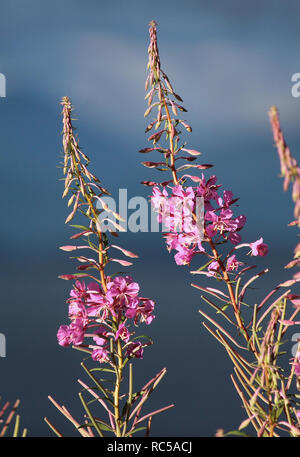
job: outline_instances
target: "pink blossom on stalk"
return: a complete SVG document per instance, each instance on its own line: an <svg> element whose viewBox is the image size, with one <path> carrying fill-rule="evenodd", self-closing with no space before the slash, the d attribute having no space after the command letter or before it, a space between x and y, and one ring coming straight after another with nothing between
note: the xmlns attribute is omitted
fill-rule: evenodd
<svg viewBox="0 0 300 457"><path fill-rule="evenodd" d="M250 243L249 245L251 249L252 253L252 255L257 256L266 256L268 253L268 245L264 243L263 242L263 238L260 238L260 239L253 243Z"/></svg>
<svg viewBox="0 0 300 457"><path fill-rule="evenodd" d="M213 208L211 204L210 205L210 200L215 200L216 202L219 197L217 191L218 186L216 186L216 183L217 179L215 175L211 176L206 183L203 173L202 175L201 184L197 187L196 191L197 195L202 197L204 198L205 210L212 210Z"/></svg>
<svg viewBox="0 0 300 457"><path fill-rule="evenodd" d="M84 339L84 330L83 321L80 317L74 321L68 326L64 325L60 326L60 327L57 334L58 342L61 346L67 346L71 344L76 345L81 345Z"/></svg>
<svg viewBox="0 0 300 457"><path fill-rule="evenodd" d="M64 347L69 346L70 344L70 330L68 325L61 325L58 330L57 334L58 344Z"/></svg>
<svg viewBox="0 0 300 457"><path fill-rule="evenodd" d="M85 306L80 301L72 300L69 303L69 315L70 319L75 319L79 317L86 319L87 315L87 312Z"/></svg>
<svg viewBox="0 0 300 457"><path fill-rule="evenodd" d="M85 283L84 282L84 281L81 282L77 280L74 287L70 292L70 297L78 299L82 299L86 297L86 292L87 292Z"/></svg>
<svg viewBox="0 0 300 457"><path fill-rule="evenodd" d="M243 228L246 222L246 216L242 215L239 216L235 218L235 222L237 223L237 228L239 229Z"/></svg>
<svg viewBox="0 0 300 457"><path fill-rule="evenodd" d="M94 332L93 340L95 341L97 345L102 346L106 344L107 342L107 338L103 338L106 337L110 334L107 330L107 329L104 325L100 325Z"/></svg>
<svg viewBox="0 0 300 457"><path fill-rule="evenodd" d="M156 186L154 187L153 187L151 199L151 204L153 205L154 209L161 211L161 209L164 209L165 205L166 202L168 197L168 193L166 189L164 187L161 193L160 189Z"/></svg>
<svg viewBox="0 0 300 457"><path fill-rule="evenodd" d="M99 284L95 282L92 282L88 284L87 289L89 300L94 301L99 301L99 297L102 295L102 291Z"/></svg>
<svg viewBox="0 0 300 457"><path fill-rule="evenodd" d="M149 325L155 317L152 313L154 309L154 301L149 299L143 300L142 301L142 305L138 307L138 313L141 317L143 322L144 320L146 324Z"/></svg>
<svg viewBox="0 0 300 457"><path fill-rule="evenodd" d="M107 308L110 304L105 296L102 291L99 285L95 282L90 283L86 288L84 281L76 281L74 288L70 291L69 308L69 316L72 320L75 317L82 317L87 319L87 316L99 316L100 312L103 308Z"/></svg>
<svg viewBox="0 0 300 457"><path fill-rule="evenodd" d="M71 336L70 334L71 339L71 343L75 345L81 345L84 339L84 325L83 320L82 318L78 318L70 324Z"/></svg>
<svg viewBox="0 0 300 457"><path fill-rule="evenodd" d="M112 310L113 303L113 299L105 294L97 283L94 282L89 284L87 288L88 292L87 305L87 312L88 316L95 317L99 317L103 322L107 318L110 310Z"/></svg>
<svg viewBox="0 0 300 457"><path fill-rule="evenodd" d="M174 257L177 265L187 265L191 263L192 258L196 252L205 252L200 240L199 241L200 236L198 232L198 228L195 224L193 231L186 233L177 233L179 232L172 233L168 233L164 234L164 235L169 253L173 249L178 251ZM196 251L196 246L198 246L199 251Z"/></svg>
<svg viewBox="0 0 300 457"><path fill-rule="evenodd" d="M192 215L190 208L179 199L177 197L175 198L172 197L168 204L168 211L161 215L162 217L162 221L167 229L173 232L190 232L194 230Z"/></svg>
<svg viewBox="0 0 300 457"><path fill-rule="evenodd" d="M205 252L205 248L202 246L202 242L200 241L198 241L197 245L200 253Z"/></svg>
<svg viewBox="0 0 300 457"><path fill-rule="evenodd" d="M136 326L137 325L139 318L141 322L145 322L148 325L152 322L155 317L152 313L154 309L154 301L147 299L141 298L140 300L142 304L140 305L135 309L127 309L126 313L126 317L130 318L134 318L134 322Z"/></svg>
<svg viewBox="0 0 300 457"><path fill-rule="evenodd" d="M175 196L181 197L183 199L188 199L186 200L191 201L193 200L195 196L194 191L192 186L188 187L185 191L183 188L179 183L172 188L172 194Z"/></svg>
<svg viewBox="0 0 300 457"><path fill-rule="evenodd" d="M189 187L185 190L180 184L178 184L172 188L172 196L168 198L167 192L165 189L161 193L158 187L154 187L152 198L151 196L152 205L158 213L158 221L163 222L169 231L173 232L184 232L184 233L197 231L197 227L193 219L192 215L195 205L195 192L193 187Z"/></svg>
<svg viewBox="0 0 300 457"><path fill-rule="evenodd" d="M166 233L168 234L164 234L165 240L166 240L167 248L169 252L173 249L177 249L177 246L181 246L182 242L183 241L179 241L184 237L183 234L175 233Z"/></svg>
<svg viewBox="0 0 300 457"><path fill-rule="evenodd" d="M230 191L224 190L223 193L223 199L220 197L219 196L216 200L219 206L222 207L228 208L230 205L233 199L233 193Z"/></svg>
<svg viewBox="0 0 300 457"><path fill-rule="evenodd" d="M194 193L191 187L187 189L187 192L184 192L180 185L176 186L175 194L164 202L164 208L160 208L159 213L158 221L163 222L165 226L169 230L173 232L189 232L193 230L193 225L192 212L194 208L195 204L194 197Z"/></svg>
<svg viewBox="0 0 300 457"><path fill-rule="evenodd" d="M115 335L115 336L116 341L119 337L120 338L127 343L129 341L131 333L130 333L125 325L124 321L123 323L120 324L117 331Z"/></svg>
<svg viewBox="0 0 300 457"><path fill-rule="evenodd" d="M106 297L116 303L121 306L130 307L137 305L138 301L137 297L139 290L139 285L133 281L130 276L123 277L115 277L113 281L112 281L107 284L107 290Z"/></svg>
<svg viewBox="0 0 300 457"><path fill-rule="evenodd" d="M98 302L88 301L87 306L87 315L90 317L97 317L104 321L107 317L109 313L109 310L112 305L110 301L106 300L104 296L103 300L100 304L98 300Z"/></svg>
<svg viewBox="0 0 300 457"><path fill-rule="evenodd" d="M238 233L234 232L230 232L229 235L229 239L233 245L236 245L241 242L242 238L241 237Z"/></svg>
<svg viewBox="0 0 300 457"><path fill-rule="evenodd" d="M213 222L208 226L206 227L207 235L211 238L219 232L224 236L224 232L230 231L229 232L237 230L239 227L239 222L232 219L233 212L229 209L223 209L220 211L220 215L218 215L213 211L207 211L205 215L205 220Z"/></svg>
<svg viewBox="0 0 300 457"><path fill-rule="evenodd" d="M194 209L195 203L194 201L195 195L194 191L192 187L188 187L185 191L182 186L178 184L178 185L174 186L172 190L172 195L177 198L177 202L180 201L183 207L183 215L190 214L193 209Z"/></svg>
<svg viewBox="0 0 300 457"><path fill-rule="evenodd" d="M183 246L179 246L177 254L174 257L175 261L177 265L189 265L191 261L194 254L194 250L188 248Z"/></svg>
<svg viewBox="0 0 300 457"><path fill-rule="evenodd" d="M89 317L94 318L98 318L98 321L105 322L105 321L108 317L110 312L114 315L115 315L114 311L109 302L108 301L106 305L102 305L90 303L87 309L87 313Z"/></svg>
<svg viewBox="0 0 300 457"><path fill-rule="evenodd" d="M127 348L127 356L130 357L143 358L143 350L142 343L140 342L130 342Z"/></svg>
<svg viewBox="0 0 300 457"><path fill-rule="evenodd" d="M298 362L295 366L295 372L296 376L300 376L300 362Z"/></svg>
<svg viewBox="0 0 300 457"><path fill-rule="evenodd" d="M237 260L235 255L232 255L232 256L228 258L226 268L227 271L237 271L238 268L242 263L238 261Z"/></svg>
<svg viewBox="0 0 300 457"><path fill-rule="evenodd" d="M184 216L183 219L183 223L182 230L185 234L189 236L191 240L191 242L197 242L200 238L200 233L199 231L200 229L197 224L193 218L193 216Z"/></svg>
<svg viewBox="0 0 300 457"><path fill-rule="evenodd" d="M164 234L164 236L166 240L167 248L169 252L173 249L175 249L179 251L182 247L189 247L191 243L195 243L198 241L198 237L193 233L181 233L175 232L177 233L170 233Z"/></svg>
<svg viewBox="0 0 300 457"><path fill-rule="evenodd" d="M207 277L208 276L215 276L220 267L219 263L217 261L213 261L213 263L212 261L208 267Z"/></svg>
<svg viewBox="0 0 300 457"><path fill-rule="evenodd" d="M94 283L90 283L87 287L88 295L87 304L90 305L94 305L96 304L104 306L108 306L113 303L113 300L111 299L105 294L97 283L93 282Z"/></svg>

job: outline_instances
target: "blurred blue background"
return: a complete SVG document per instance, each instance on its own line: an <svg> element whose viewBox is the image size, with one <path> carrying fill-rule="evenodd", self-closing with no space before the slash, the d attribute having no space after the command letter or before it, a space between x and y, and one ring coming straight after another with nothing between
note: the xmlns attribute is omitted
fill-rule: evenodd
<svg viewBox="0 0 300 457"><path fill-rule="evenodd" d="M74 434L73 429L48 401L48 394L67 406L79 420L82 411L77 394L80 389L76 379L85 376L80 367L81 353L57 346L56 334L59 324L67 322L67 298L71 284L56 278L60 274L73 272L74 264L58 247L67 243L73 231L63 224L68 211L61 197L63 186L58 166L61 150L61 97L68 94L74 104L81 147L91 158L91 169L116 196L119 188L128 188L128 197L149 194L139 181L157 178L156 174L141 166L139 161L148 159L136 153L139 148L146 147L144 85L146 74L149 20L154 19L158 22L158 38L162 65L188 110L185 117L194 129L189 138L189 147L202 151L201 161L215 164L213 171L224 186L241 199L239 212L247 216L247 223L242 233L244 242L256 241L261 235L271 248L268 258L250 259L261 269L267 265L271 272L258 283L259 289L252 294L253 303L258 302L271 287L291 274L282 269L291 257L296 240L296 231L286 225L294 217L290 193L283 194L278 160L268 119L268 108L275 103L279 107L284 133L294 155L299 157L300 100L291 96L291 75L300 71L299 52L300 5L298 1L184 1L70 1L11 0L1 4L0 31L0 70L7 78L7 97L0 99L1 167L1 277L0 332L6 335L8 357L0 359L0 393L7 400L21 399L22 423L28 427L30 436L53 436L42 418L47 415L68 437ZM157 300L156 319L147 331L155 341L154 346L144 352L144 360L135 362L136 388L166 365L168 372L149 404L152 409L174 402L177 407L153 419L153 436L213 436L217 428L234 429L245 416L229 377L232 369L223 351L204 328L198 310L202 305L199 293L190 286L190 281L204 283L201 277L191 277L188 268L178 267L166 250L161 234L127 233L120 237L120 245L138 253L140 257L129 271L141 285L142 294Z"/></svg>

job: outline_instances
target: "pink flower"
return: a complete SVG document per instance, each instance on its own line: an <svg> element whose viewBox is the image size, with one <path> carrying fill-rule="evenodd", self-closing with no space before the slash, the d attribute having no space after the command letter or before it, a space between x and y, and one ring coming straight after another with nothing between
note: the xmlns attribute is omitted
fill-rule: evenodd
<svg viewBox="0 0 300 457"><path fill-rule="evenodd" d="M296 376L300 376L300 362L298 362L295 366L295 372Z"/></svg>
<svg viewBox="0 0 300 457"><path fill-rule="evenodd" d="M129 341L131 333L128 330L125 325L125 323L121 323L119 326L115 336L115 340L116 340L120 337L121 339L127 343Z"/></svg>
<svg viewBox="0 0 300 457"><path fill-rule="evenodd" d="M238 233L234 232L230 232L229 235L229 239L233 245L235 245L239 244L242 238L241 237Z"/></svg>
<svg viewBox="0 0 300 457"><path fill-rule="evenodd" d="M90 289L89 296L87 303L87 312L88 316L100 317L103 322L109 314L109 310L112 310L113 303L113 299L110 297L108 297L99 289L98 293L96 289ZM91 288L91 285L87 286Z"/></svg>
<svg viewBox="0 0 300 457"><path fill-rule="evenodd" d="M266 256L268 253L268 245L264 243L263 242L263 238L260 238L260 239L253 243L250 243L249 245L251 249L252 253L252 255L257 256Z"/></svg>
<svg viewBox="0 0 300 457"><path fill-rule="evenodd" d="M58 342L61 346L67 346L71 344L76 345L81 345L84 339L84 331L83 322L81 318L78 318L68 326L64 325L60 326L60 327L57 334Z"/></svg>
<svg viewBox="0 0 300 457"><path fill-rule="evenodd" d="M231 203L233 199L233 195L232 191L224 190L223 192L224 202L226 206L229 206Z"/></svg>
<svg viewBox="0 0 300 457"><path fill-rule="evenodd" d="M195 243L198 241L198 237L196 236L192 233L166 233L168 234L164 234L165 240L166 240L167 248L169 252L173 249L179 250L184 247L186 248L189 247L192 242Z"/></svg>
<svg viewBox="0 0 300 457"><path fill-rule="evenodd" d="M140 314L143 322L144 320L146 324L149 325L155 317L152 313L155 305L153 300L148 299L144 299L143 301L142 299L142 306L139 306L138 310L138 314Z"/></svg>
<svg viewBox="0 0 300 457"><path fill-rule="evenodd" d="M235 222L237 223L237 228L239 229L243 228L244 224L245 226L246 220L246 216L242 215L239 216L235 218Z"/></svg>
<svg viewBox="0 0 300 457"><path fill-rule="evenodd" d="M228 207L230 206L233 199L233 193L230 191L225 190L224 192L223 190L223 199L220 197L217 198L217 202L220 207Z"/></svg>
<svg viewBox="0 0 300 457"><path fill-rule="evenodd" d="M69 334L70 336L69 326L65 325L61 325L57 333L58 344L64 347L68 346L70 345L70 341Z"/></svg>
<svg viewBox="0 0 300 457"><path fill-rule="evenodd" d="M74 287L70 292L70 297L80 299L84 299L86 296L86 286L83 280L82 282L81 282L77 280Z"/></svg>
<svg viewBox="0 0 300 457"><path fill-rule="evenodd" d="M89 284L87 288L88 294L87 305L92 306L98 305L102 307L107 307L114 302L113 301L113 300L108 298L97 283L94 282Z"/></svg>
<svg viewBox="0 0 300 457"><path fill-rule="evenodd" d="M138 306L135 310L129 310L129 308L126 312L126 316L130 318L134 318L135 320L134 322L136 326L137 324L139 317L141 322L145 322L148 325L152 322L155 317L152 313L154 309L154 301L147 299L141 298L140 300L142 304L142 305Z"/></svg>
<svg viewBox="0 0 300 457"><path fill-rule="evenodd" d="M78 318L73 322L71 323L69 327L70 327L71 335L70 333L71 343L75 345L81 345L84 339L84 332L83 319L79 318Z"/></svg>
<svg viewBox="0 0 300 457"><path fill-rule="evenodd" d="M118 276L120 277L115 277L113 281L107 284L107 289L106 298L112 301L116 304L121 306L130 307L135 307L138 302L137 296L139 291L139 286L137 283L133 282L131 276L124 276L126 277Z"/></svg>
<svg viewBox="0 0 300 457"><path fill-rule="evenodd" d="M190 231L193 224L192 214L195 204L195 195L193 187L189 187L185 190L180 184L174 186L172 190L172 196L169 198L166 190L164 188L162 193L157 186L153 188L153 194L151 198L152 205L159 214L158 219L159 222L163 222L167 230L174 232Z"/></svg>
<svg viewBox="0 0 300 457"><path fill-rule="evenodd" d="M178 251L176 255L174 256L176 264L179 265L189 265L191 261L194 254L194 250L186 248L187 247L181 246L179 248L178 246Z"/></svg>
<svg viewBox="0 0 300 457"><path fill-rule="evenodd" d="M86 288L84 281L76 281L74 288L71 290L70 294L71 298L69 300L69 316L72 320L75 317L81 317L85 319L85 324L89 323L88 322L87 316L95 316L99 317L102 310L104 309L105 318L107 312L105 315L105 310L111 305L112 301L110 302L103 293L98 283L94 282L90 283Z"/></svg>
<svg viewBox="0 0 300 457"><path fill-rule="evenodd" d="M180 202L175 205L173 199L169 207L170 212L166 212L161 216L163 216L162 220L166 229L173 232L188 232L192 231L193 227L193 221L190 209L185 206Z"/></svg>
<svg viewBox="0 0 300 457"><path fill-rule="evenodd" d="M212 210L213 208L210 203L210 200L217 200L219 197L217 191L218 187L220 187L216 185L217 178L214 175L209 178L207 182L205 182L205 179L203 173L202 175L202 179L201 184L197 187L196 192L198 196L202 196L204 199L205 205L205 209L208 210Z"/></svg>
<svg viewBox="0 0 300 457"><path fill-rule="evenodd" d="M143 350L142 343L140 342L130 342L127 348L127 356L130 357L143 358Z"/></svg>
<svg viewBox="0 0 300 457"><path fill-rule="evenodd" d="M89 301L98 302L100 302L101 303L103 298L103 294L99 284L95 282L88 283L87 290L89 298Z"/></svg>
<svg viewBox="0 0 300 457"><path fill-rule="evenodd" d="M179 197L182 199L193 200L195 195L192 187L188 187L185 191L181 185L178 184L174 186L172 190L172 195Z"/></svg>
<svg viewBox="0 0 300 457"><path fill-rule="evenodd" d="M108 357L108 352L106 349L102 348L97 348L95 349L94 349L91 356L92 356L93 360L100 362L100 363L103 362L107 361Z"/></svg>
<svg viewBox="0 0 300 457"><path fill-rule="evenodd" d="M82 318L86 318L87 316L86 308L85 307L80 301L72 300L71 300L69 304L69 315L70 319L75 319L79 317Z"/></svg>
<svg viewBox="0 0 300 457"><path fill-rule="evenodd" d="M169 252L173 249L177 249L177 246L181 244L179 240L182 235L183 234L173 233L167 233L163 235L165 238L167 246L167 248Z"/></svg>
<svg viewBox="0 0 300 457"><path fill-rule="evenodd" d="M137 311L137 308L127 308L126 313L125 311L125 316L128 318L135 319Z"/></svg>
<svg viewBox="0 0 300 457"><path fill-rule="evenodd" d="M219 216L213 211L207 211L205 215L205 220L212 222L206 229L208 236L212 238L219 231L222 236L224 232L230 231L229 232L237 230L239 225L238 221L231 219L233 214L230 209L222 209Z"/></svg>
<svg viewBox="0 0 300 457"><path fill-rule="evenodd" d="M182 209L182 214L185 215L191 214L191 212L194 208L195 203L194 200L195 196L194 191L192 187L188 187L185 191L182 186L178 184L178 185L174 186L172 190L172 193L173 197L171 200L175 202L175 206L183 208Z"/></svg>
<svg viewBox="0 0 300 457"><path fill-rule="evenodd" d="M243 264L237 260L235 255L232 255L232 256L228 258L226 268L227 271L237 271L237 270L240 264L241 265Z"/></svg>
<svg viewBox="0 0 300 457"><path fill-rule="evenodd" d="M107 342L107 338L103 338L106 337L110 334L107 330L107 329L104 325L100 325L96 330L94 330L95 335L93 336L93 340L95 341L97 345L102 346L106 344Z"/></svg>
<svg viewBox="0 0 300 457"><path fill-rule="evenodd" d="M213 261L213 263L212 261L208 267L208 271L207 276L215 276L218 271L220 267L218 262L217 261Z"/></svg>
<svg viewBox="0 0 300 457"><path fill-rule="evenodd" d="M164 210L168 197L168 193L166 189L164 187L161 193L160 189L156 186L152 189L151 203L155 210L159 211L160 213L163 209Z"/></svg>

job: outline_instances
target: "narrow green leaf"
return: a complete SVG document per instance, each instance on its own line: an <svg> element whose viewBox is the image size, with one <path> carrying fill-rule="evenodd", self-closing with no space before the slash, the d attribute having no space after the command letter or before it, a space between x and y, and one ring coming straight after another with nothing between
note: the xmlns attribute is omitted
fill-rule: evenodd
<svg viewBox="0 0 300 457"><path fill-rule="evenodd" d="M81 393L78 394L81 401L86 412L95 428L100 436L102 437L104 436L101 430L101 429L98 424L94 418L87 405Z"/></svg>
<svg viewBox="0 0 300 457"><path fill-rule="evenodd" d="M139 431L145 430L147 427L140 427L133 430L134 431L130 431L124 436L126 437L130 436Z"/></svg>
<svg viewBox="0 0 300 457"><path fill-rule="evenodd" d="M245 433L238 430L232 430L234 431L227 432L227 433L223 435L225 436L229 436L231 435L236 436L247 437L251 437Z"/></svg>

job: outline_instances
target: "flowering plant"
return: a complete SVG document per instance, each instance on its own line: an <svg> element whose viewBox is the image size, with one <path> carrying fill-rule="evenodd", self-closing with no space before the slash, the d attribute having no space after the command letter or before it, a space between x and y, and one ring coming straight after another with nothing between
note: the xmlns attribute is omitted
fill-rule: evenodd
<svg viewBox="0 0 300 457"><path fill-rule="evenodd" d="M269 248L260 234L256 241L243 242L240 233L246 222L246 216L234 213L237 200L230 190L221 190L215 175L206 177L202 171L201 176L186 174L186 169L207 170L213 166L209 164L194 164L200 151L186 148L186 142L182 141L182 128L191 133L192 128L178 113L187 111L182 104L183 100L174 90L168 77L162 69L158 50L156 22L150 21L150 38L148 67L149 71L145 87L147 94L148 106L145 117L157 109L157 113L146 128L146 133L155 130L148 139L154 146L139 150L142 154L153 152L160 154L164 160L143 162L143 166L172 174L168 179L160 182L142 181L144 185L152 187L151 203L158 216L158 221L163 223L166 228L164 235L168 252L175 251L174 259L177 265L189 265L196 255L204 259L201 266L190 273L197 275L204 275L223 284L226 288L205 287L200 284L191 284L203 293L202 300L216 312L217 318L223 317L225 324L220 323L201 309L200 313L205 319L203 325L224 347L234 365L234 373L231 378L248 416L233 433L244 434L241 430L251 424L258 436L277 436L281 433L288 433L292 436L300 436L299 395L293 391L292 381L300 375L300 353L299 349L287 368L281 365L282 345L289 326L299 323L295 320L300 308L299 296L290 289L300 280L299 272L290 280L278 285L259 303L249 303L246 295L254 281L266 273L267 268L247 279L247 275L255 266L247 264L245 259L238 255L238 250L247 248L247 256L267 256ZM285 190L293 180L293 199L295 203L295 220L290 225L300 225L300 169L285 143L280 127L276 109L272 107L270 114L274 135L280 158ZM295 257L286 267L299 266L299 243L295 251ZM199 210L199 198L202 205L202 214ZM178 166L178 161L184 161L183 165ZM195 185L187 185L191 180Z"/></svg>
<svg viewBox="0 0 300 457"><path fill-rule="evenodd" d="M60 406L53 398L49 397L52 402L73 424L83 437L91 437L95 435L103 436L106 431L118 437L126 437L144 429L149 436L153 416L172 407L172 404L141 416L141 412L144 404L166 373L165 367L136 393L133 389L133 359L143 359L144 348L152 344L151 338L135 336L135 328L142 324L149 325L154 318L154 301L139 295L139 285L127 274L114 273L107 275L105 270L112 261L124 267L132 265L130 261L111 256L111 251L118 251L128 258L137 258L137 255L115 244L111 244L103 226L107 223L113 224L115 230L110 232L112 236L117 237L116 229L121 227L114 221L123 219L108 208L102 196L110 194L101 184L98 178L88 170L89 159L80 148L73 132L71 115L72 107L68 96L62 99L63 111L63 132L65 189L63 193L63 198L72 193L67 204L73 208L66 220L66 224L72 221L76 213L81 213L88 222L84 225L71 225L79 231L71 236L72 240L86 239L83 245L65 245L60 248L65 251L71 252L83 249L92 253L97 258L78 255L74 258L79 262L76 273L60 275L62 279L75 281L67 301L70 324L60 326L57 334L58 342L61 346L71 346L89 355L81 364L85 371L93 382L93 387L88 386L85 382L78 380L84 390L78 394L85 411L84 423L79 424L64 406ZM82 393L87 392L102 405L108 416L108 421L96 417ZM122 393L125 373L128 368L128 393ZM46 422L59 437L63 435L46 417ZM85 360L96 362L96 366L89 368ZM114 218L104 217L107 212L113 214ZM106 379L106 375L115 377L114 381ZM146 427L140 425L147 420ZM98 378L97 373L104 377ZM82 278L87 278L88 283Z"/></svg>
<svg viewBox="0 0 300 457"><path fill-rule="evenodd" d="M13 419L18 409L20 404L20 400L16 400L12 408L9 408L10 404L9 400L1 406L0 413L0 438L5 437L13 422ZM13 427L12 437L27 437L27 430L28 429L24 428L21 435L19 434L20 430L20 416L18 413L15 418L14 429Z"/></svg>

